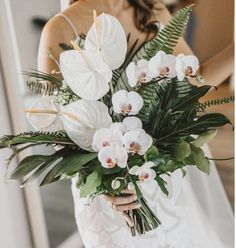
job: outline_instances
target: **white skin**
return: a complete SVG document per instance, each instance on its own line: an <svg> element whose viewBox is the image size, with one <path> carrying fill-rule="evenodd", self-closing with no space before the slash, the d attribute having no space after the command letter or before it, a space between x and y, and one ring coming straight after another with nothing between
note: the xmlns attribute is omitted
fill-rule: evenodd
<svg viewBox="0 0 236 248"><path fill-rule="evenodd" d="M98 15L103 12L109 13L118 19L125 30L126 34L131 33L131 40L129 44L130 46L138 37L139 41L139 45L152 36L141 32L136 28L133 17L134 9L130 6L126 0L81 0L71 6L63 12L66 15L71 19L79 33L83 33L86 34L93 22L92 10L96 9ZM70 41L75 39L75 35L70 26L63 17L55 16L47 23L42 33L39 49L38 58L38 69L46 73L51 73L54 69L58 70L55 62L46 56L48 48L51 48L54 57L58 60L59 56L62 51L58 44L61 43L65 43L70 44ZM206 82L213 82L213 86L217 86L230 76L233 72L233 65L234 61L233 54L234 49L232 44L220 53L201 65L200 71ZM126 196L112 196L106 195L105 199L110 202L115 210L122 213L127 222L132 226L133 224L126 212L126 211L139 208L140 206L136 201L136 196L134 192L127 190L124 192ZM157 2L156 5L157 9L154 14L152 20L158 20L165 25L167 24L171 17L168 11L161 2ZM186 55L194 54L183 39L181 38L174 50L174 55L182 53Z"/></svg>

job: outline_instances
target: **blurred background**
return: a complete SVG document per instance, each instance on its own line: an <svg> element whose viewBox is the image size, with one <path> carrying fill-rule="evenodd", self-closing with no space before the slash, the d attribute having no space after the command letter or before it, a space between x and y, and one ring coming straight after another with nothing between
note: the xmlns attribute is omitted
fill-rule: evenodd
<svg viewBox="0 0 236 248"><path fill-rule="evenodd" d="M22 70L27 71L37 67L37 51L41 32L43 27L49 19L61 10L60 0L33 0L29 1L25 0L1 0L0 7L0 23L0 33L3 38L0 42L0 86L2 93L2 97L0 103L0 110L4 103L8 106L6 112L2 112L1 120L7 115L7 110L14 114L7 122L0 124L0 136L10 131L15 132L21 128L16 125L18 115L13 107L18 105L7 98L6 93L4 102L4 92L11 92L15 90L18 95L20 92L21 98L18 107L23 110L23 106L29 106L36 100L37 96L32 95L27 91L20 73ZM31 231L34 238L34 243L32 246L31 241L25 241L25 246L10 246L13 247L38 247L43 248L84 247L77 232L73 209L73 202L70 189L70 181L63 181L39 189L34 185L28 187L20 192L15 188L19 185L7 186L5 193L14 191L21 200L20 206L22 219L25 217L28 227ZM196 4L186 35L186 39L190 46L201 61L205 61L219 52L233 41L234 27L234 0L223 1L219 0L198 0L192 1L164 0L171 13L187 4L194 3ZM216 140L210 143L210 148L214 158L223 158L232 157L234 152L234 136L231 127L228 126L221 129ZM234 202L234 160L216 161L217 168L232 207ZM232 76L220 86L217 91L208 95L207 98L218 98L225 95L234 95L234 80ZM234 108L233 103L212 108L211 111L217 111L224 112L234 123ZM12 86L6 85L6 81L9 80L7 74L13 65L18 70ZM8 53L12 60L7 65L6 48L9 45L10 52L14 52L12 56ZM30 129L25 119L23 119L22 131L26 125ZM11 121L15 122L9 129ZM10 40L5 36L9 34ZM2 181L1 186L6 187ZM19 118L23 118L21 112ZM32 238L26 236L26 240ZM14 203L17 207L19 202ZM4 15L8 19L3 19ZM4 173L3 168L0 173ZM11 209L6 205L6 209ZM1 174L1 180L4 178ZM29 232L25 229L25 233Z"/></svg>

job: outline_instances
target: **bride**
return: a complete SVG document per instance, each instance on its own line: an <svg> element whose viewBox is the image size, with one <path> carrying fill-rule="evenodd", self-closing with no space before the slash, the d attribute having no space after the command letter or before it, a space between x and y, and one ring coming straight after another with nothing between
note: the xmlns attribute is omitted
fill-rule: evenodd
<svg viewBox="0 0 236 248"><path fill-rule="evenodd" d="M168 182L168 188L170 193L168 197L163 194L157 186L143 192L145 197L154 211L162 222L160 227L142 236L132 237L125 223L124 219L131 225L133 224L126 214L127 210L139 208L134 193L127 190L128 196L111 197L107 195L97 197L89 206L84 204L84 199L80 199L79 191L76 187L76 179L72 179L72 191L74 199L76 219L79 231L86 248L139 248L147 246L153 248L233 248L233 219L232 212L225 194L214 164L212 164L211 176L207 176L193 168L188 168L188 174L183 178L181 170L174 172L172 176L164 179ZM39 51L38 62L39 70L49 73L55 69L54 61L46 57L48 48L51 48L53 54L57 60L62 51L58 43L69 43L81 34L86 34L93 21L92 10L96 9L98 14L105 12L115 16L121 23L127 34L131 33L130 45L138 38L140 44L149 39L158 32L160 26L167 24L170 18L170 14L162 3L149 0L82 0L78 1L69 1L72 5L63 12L52 18L45 27L42 33ZM233 71L233 46L229 46L219 54L202 65L201 72L207 82L213 82L214 85L218 85L231 75ZM192 54L191 50L182 38L175 49L174 54Z"/></svg>

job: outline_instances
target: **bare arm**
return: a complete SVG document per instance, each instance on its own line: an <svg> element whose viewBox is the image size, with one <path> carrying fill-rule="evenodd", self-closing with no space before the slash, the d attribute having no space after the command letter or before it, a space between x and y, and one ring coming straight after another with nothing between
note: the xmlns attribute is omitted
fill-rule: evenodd
<svg viewBox="0 0 236 248"><path fill-rule="evenodd" d="M206 83L214 86L218 86L220 84L226 79L232 75L234 70L234 48L232 43L231 45L226 48L219 53L214 56L210 59L202 63L200 70L201 75L205 78ZM162 3L158 3L158 7L162 10L158 10L157 13L158 19L165 25L168 23L171 18L170 14L166 8ZM174 54L176 55L180 53L184 53L185 55L192 54L194 53L192 51L183 38L181 38L178 43L174 50Z"/></svg>
<svg viewBox="0 0 236 248"><path fill-rule="evenodd" d="M59 47L59 43L66 43L68 44L74 37L73 33L68 26L68 25L64 20L64 19L58 16L56 16L47 23L42 32L39 46L38 55L38 70L47 73L51 73L51 71L55 69L58 71L59 69L56 63L51 59L47 56L48 49L50 49L52 53L56 60L59 60L60 54L63 50Z"/></svg>

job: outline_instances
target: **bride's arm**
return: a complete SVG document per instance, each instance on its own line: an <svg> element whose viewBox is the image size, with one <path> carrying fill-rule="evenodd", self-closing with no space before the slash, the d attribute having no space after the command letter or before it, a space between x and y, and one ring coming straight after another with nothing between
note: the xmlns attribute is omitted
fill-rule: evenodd
<svg viewBox="0 0 236 248"><path fill-rule="evenodd" d="M56 68L57 72L59 69L56 63L52 59L47 56L49 48L51 50L52 54L58 62L60 54L62 50L59 45L59 43L66 43L68 42L68 38L70 38L70 33L69 35L63 31L68 29L68 28L65 23L64 23L62 18L56 16L49 21L44 28L41 35L39 47L38 52L38 70L43 72L46 73L51 73L53 69L54 71ZM72 35L71 40L74 39Z"/></svg>
<svg viewBox="0 0 236 248"><path fill-rule="evenodd" d="M206 83L214 86L218 86L220 84L226 79L233 74L234 70L234 48L233 43L227 47L219 53L214 56L208 60L203 62L201 65L200 70L201 75L204 77ZM159 21L165 25L168 23L171 18L170 14L166 8L162 3L158 3L158 9L156 12ZM181 38L174 50L174 54L184 53L185 55L192 54L194 53L192 51L183 38Z"/></svg>

